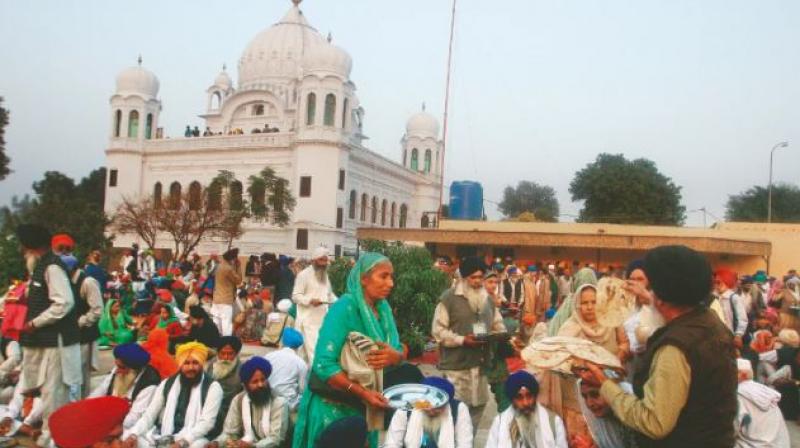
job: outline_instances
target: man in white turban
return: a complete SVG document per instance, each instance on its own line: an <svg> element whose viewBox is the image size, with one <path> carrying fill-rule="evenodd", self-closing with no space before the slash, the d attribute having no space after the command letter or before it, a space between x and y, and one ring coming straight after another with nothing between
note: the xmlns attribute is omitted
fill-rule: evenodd
<svg viewBox="0 0 800 448"><path fill-rule="evenodd" d="M309 366L313 365L313 360L317 337L328 309L328 305L335 301L336 297L332 289L328 274L329 253L327 248L321 246L313 250L311 264L297 275L292 296L293 301L297 304L297 313L295 328L303 334L304 344L300 353L307 361Z"/></svg>
<svg viewBox="0 0 800 448"><path fill-rule="evenodd" d="M748 360L737 358L738 382L737 394L738 404L738 413L735 423L737 440L735 447L790 447L790 440L788 430L782 414L778 405L781 397L780 393L769 387L755 382L753 378L752 364Z"/></svg>

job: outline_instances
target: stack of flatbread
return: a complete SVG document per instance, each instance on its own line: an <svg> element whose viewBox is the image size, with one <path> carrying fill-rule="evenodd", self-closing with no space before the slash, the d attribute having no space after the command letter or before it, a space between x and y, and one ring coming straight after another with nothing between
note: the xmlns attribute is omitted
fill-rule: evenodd
<svg viewBox="0 0 800 448"><path fill-rule="evenodd" d="M521 355L526 364L527 369L537 374L546 371L556 371L571 375L573 366L578 366L587 361L606 367L621 370L622 368L619 359L604 348L590 341L584 339L571 337L556 336L554 337L547 337L530 344L522 351Z"/></svg>
<svg viewBox="0 0 800 448"><path fill-rule="evenodd" d="M624 289L625 281L617 278L609 277L604 277L597 283L597 298L596 311L598 322L604 326L611 328L615 328L621 326L636 310L636 296Z"/></svg>

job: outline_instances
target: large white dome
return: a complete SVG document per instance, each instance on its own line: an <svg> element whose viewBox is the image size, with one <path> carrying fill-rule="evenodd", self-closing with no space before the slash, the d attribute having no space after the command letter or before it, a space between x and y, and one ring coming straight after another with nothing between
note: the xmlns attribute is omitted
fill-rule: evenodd
<svg viewBox="0 0 800 448"><path fill-rule="evenodd" d="M415 136L423 138L429 137L438 138L439 132L439 122L434 116L428 113L423 110L411 116L407 122L406 131L407 136Z"/></svg>
<svg viewBox="0 0 800 448"><path fill-rule="evenodd" d="M157 97L159 88L159 82L157 77L151 72L139 66L126 68L116 77L116 93L122 95L138 94L148 99Z"/></svg>
<svg viewBox="0 0 800 448"><path fill-rule="evenodd" d="M331 45L316 29L309 25L300 9L295 4L280 21L257 35L246 47L239 62L239 89L244 90L257 87L277 78L298 79L305 70L311 70L319 67L339 73L349 73L350 57L343 51Z"/></svg>

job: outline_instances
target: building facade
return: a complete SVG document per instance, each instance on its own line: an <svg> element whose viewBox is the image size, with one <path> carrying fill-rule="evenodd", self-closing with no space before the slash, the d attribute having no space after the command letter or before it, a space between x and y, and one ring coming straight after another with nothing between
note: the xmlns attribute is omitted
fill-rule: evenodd
<svg viewBox="0 0 800 448"><path fill-rule="evenodd" d="M309 24L296 1L280 21L256 35L243 52L238 64L238 82L235 86L224 67L207 90L207 110L201 115L206 124L199 137L185 135L166 137L158 122L163 103L158 96L159 82L155 75L140 65L123 70L116 79L116 92L111 97L110 141L106 153L107 180L105 210L111 216L124 198L153 197L158 200L208 186L221 170L231 171L242 184L235 190L247 194L247 179L268 166L288 182L297 203L285 228L258 222L245 223L245 235L234 243L245 254L269 251L303 256L321 244L340 254L356 250L356 227L408 228L424 226L439 207L442 162L438 120L423 110L408 119L399 152L402 164L382 156L364 146L364 108L360 105L351 76L352 58ZM201 254L222 250L223 242L207 240L198 248ZM126 246L135 241L136 235L117 235L115 246Z"/></svg>

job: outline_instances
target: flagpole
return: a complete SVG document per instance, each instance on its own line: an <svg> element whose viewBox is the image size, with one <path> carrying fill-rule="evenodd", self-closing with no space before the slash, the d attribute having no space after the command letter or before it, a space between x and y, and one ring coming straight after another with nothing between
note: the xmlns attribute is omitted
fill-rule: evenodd
<svg viewBox="0 0 800 448"><path fill-rule="evenodd" d="M444 182L445 159L448 123L449 99L451 83L452 55L453 51L454 33L457 0L453 0L451 15L450 31L448 51L447 64L446 84L443 123L442 150L440 165L440 176L439 180L440 184L439 201L437 227L439 227L442 217Z"/></svg>

